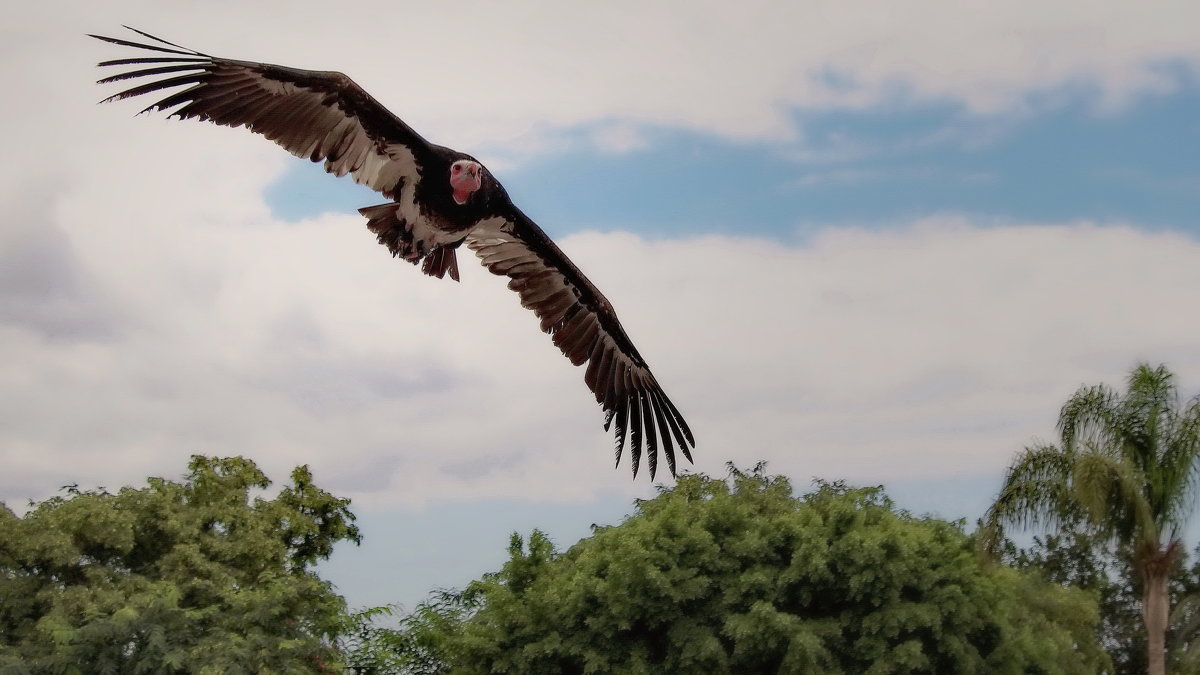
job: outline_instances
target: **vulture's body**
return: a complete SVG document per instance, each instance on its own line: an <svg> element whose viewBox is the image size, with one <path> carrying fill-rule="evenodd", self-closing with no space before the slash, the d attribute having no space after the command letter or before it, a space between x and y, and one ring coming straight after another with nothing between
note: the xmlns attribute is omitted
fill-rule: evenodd
<svg viewBox="0 0 1200 675"><path fill-rule="evenodd" d="M117 45L153 51L157 55L104 61L101 66L138 66L135 70L104 78L101 83L146 77L157 78L104 99L109 101L182 87L142 111L174 109L171 115L233 127L242 126L273 141L295 155L323 162L328 173L347 175L382 194L389 202L360 209L368 227L395 256L421 266L426 275L459 279L457 253L464 242L491 272L509 278L508 285L541 320L541 327L575 366L586 364L585 381L605 413L605 429L615 422L615 450L618 463L628 433L633 472L636 476L644 445L652 478L656 469L659 436L671 474L675 475L675 448L691 461L692 434L676 407L666 396L621 325L609 302L538 226L512 204L505 190L478 161L466 154L428 142L345 75L212 57L136 31L159 44L145 44L101 36L92 36Z"/></svg>

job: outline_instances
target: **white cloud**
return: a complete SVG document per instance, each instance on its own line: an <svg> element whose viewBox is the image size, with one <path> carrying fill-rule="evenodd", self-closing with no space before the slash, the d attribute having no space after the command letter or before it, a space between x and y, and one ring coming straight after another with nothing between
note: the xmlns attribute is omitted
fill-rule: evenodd
<svg viewBox="0 0 1200 675"><path fill-rule="evenodd" d="M888 3L855 12L821 3L742 6L480 3L460 12L382 4L329 14L326 3L206 4L202 15L155 3L27 7L0 31L1 110L10 129L0 175L0 260L17 260L0 274L0 497L15 503L72 480L116 486L155 472L178 472L187 453L248 454L278 476L295 463L312 462L322 485L367 501L403 503L496 496L562 500L647 489L609 466L610 444L579 370L570 368L500 281L472 267L461 285L427 278L380 250L356 215L332 216L297 224L274 221L260 195L289 159L269 144L237 132L131 117L132 105L95 106L94 62L120 53L80 36L129 21L176 41L219 54L348 71L429 137L467 149L529 145L559 129L604 121L600 143L641 143L633 124L677 125L735 137L790 136L790 105L868 105L901 88L907 96L955 99L982 111L1021 104L1027 93L1081 79L1113 101L1161 85L1153 65L1167 59L1197 62L1193 5L1140 5L1137 12L1062 3L1013 4L971 11L932 1L891 16ZM1031 434L1049 432L1057 405L1079 382L1118 381L1136 358L1168 361L1192 387L1199 375L1193 293L1200 283L1197 243L1182 238L1086 224L1033 226L935 218L885 233L833 230L798 248L734 237L647 241L628 234L579 234L561 243L618 306L625 324L698 435L698 468L719 473L725 460L769 459L781 473L874 479L997 470Z"/></svg>
<svg viewBox="0 0 1200 675"><path fill-rule="evenodd" d="M1009 112L1059 98L1062 91L1088 92L1100 108L1118 108L1137 95L1175 90L1181 83L1167 64L1200 69L1200 6L1188 0L1095 3L1074 0L967 3L938 0L847 4L831 0L788 2L553 3L539 0L458 2L452 7L367 1L331 14L327 2L290 2L284 12L277 3L208 3L191 11L178 5L132 1L101 5L46 3L24 7L4 29L2 77L10 90L38 91L45 122L62 125L61 113L100 96L79 83L96 78L93 62L126 52L82 38L82 32L117 33L125 21L208 53L347 72L433 140L484 154L517 154L561 141L560 130L601 123L623 145L637 139L633 125L682 127L734 138L789 139L798 133L791 116L793 108L864 107L891 101L959 103L978 113ZM3 104L6 114L28 114L33 103L25 96L8 96Z"/></svg>
<svg viewBox="0 0 1200 675"><path fill-rule="evenodd" d="M930 165L919 165L888 169L837 168L816 170L803 173L786 185L787 189L810 190L821 190L831 187L853 187L868 183L928 181L938 181L945 184L978 185L996 182L999 178L995 173L984 171L965 171L961 169L947 169Z"/></svg>
<svg viewBox="0 0 1200 675"><path fill-rule="evenodd" d="M186 453L246 453L279 475L296 462L312 463L323 484L370 504L492 497L577 501L605 492L646 490L609 466L609 441L578 370L568 367L500 280L469 265L461 285L432 279L385 255L354 216L328 216L294 225L270 220L257 205L226 201L225 215L168 211L178 191L142 191L137 208L117 218L95 207L104 178L79 183L52 223L76 241L75 252L120 328L100 337L49 339L35 326L11 322L0 336L8 363L0 380L6 499L42 493L69 479L118 485L153 472L178 470ZM616 304L627 327L696 431L698 468L719 473L728 458L744 465L765 457L776 471L870 481L999 471L1021 444L1050 431L1057 406L1079 383L1119 380L1136 359L1166 360L1193 387L1200 365L1193 346L1200 319L1186 310L1200 281L1200 244L1182 237L1087 224L1020 225L935 217L889 232L831 229L800 247L726 236L649 242L629 234L579 234L561 243Z"/></svg>

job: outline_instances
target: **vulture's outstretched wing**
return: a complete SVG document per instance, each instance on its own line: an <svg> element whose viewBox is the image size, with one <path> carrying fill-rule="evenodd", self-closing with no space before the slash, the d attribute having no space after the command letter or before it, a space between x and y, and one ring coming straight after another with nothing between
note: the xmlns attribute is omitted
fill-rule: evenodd
<svg viewBox="0 0 1200 675"><path fill-rule="evenodd" d="M184 86L142 111L175 109L170 114L233 127L243 126L278 143L294 155L324 162L326 170L339 176L348 174L391 199L401 201L400 186L418 184L424 166L462 154L430 144L342 73L293 69L275 65L211 57L130 28L158 45L92 35L104 41L168 55L102 61L101 66L139 66L134 70L101 79L103 84L142 77L165 76L109 97L106 102ZM508 285L540 319L542 328L575 366L587 364L584 380L605 412L605 430L615 421L615 453L618 464L628 435L633 474L637 474L644 446L652 479L656 470L659 437L672 476L676 473L676 447L690 461L694 442L690 429L624 331L607 299L536 225L510 203L502 188L495 184L500 197L481 220L458 224L450 232L467 232L465 241L491 272L510 278ZM445 241L438 258L429 260L425 272L439 277L448 271L457 280L452 250L463 240ZM396 220L404 204L386 204L360 210L373 222ZM395 254L398 244L380 233L381 225L372 228ZM405 204L418 197L406 188ZM415 204L422 214L430 204ZM388 232L405 225L397 220Z"/></svg>
<svg viewBox="0 0 1200 675"><path fill-rule="evenodd" d="M510 217L485 220L467 236L466 243L492 273L509 277L508 287L520 295L522 305L537 314L543 331L551 334L554 344L577 366L587 363L584 380L605 412L605 430L615 420L615 460L619 463L628 430L633 474L637 475L644 443L651 479L657 469L657 428L671 475L676 473L675 447L691 462L692 433L682 416L658 384L641 355L626 334L609 302L537 225L514 207Z"/></svg>
<svg viewBox="0 0 1200 675"><path fill-rule="evenodd" d="M219 58L190 50L132 28L126 27L166 47L95 35L90 36L108 42L170 55L119 59L102 62L100 66L147 66L98 80L107 83L150 76L169 75L110 96L104 102L185 86L141 111L165 110L181 106L170 114L233 127L243 126L272 140L296 156L324 162L326 171L340 176L350 173L355 180L391 198L400 180L417 181L423 157L429 154L431 145L343 73L303 70L268 64Z"/></svg>

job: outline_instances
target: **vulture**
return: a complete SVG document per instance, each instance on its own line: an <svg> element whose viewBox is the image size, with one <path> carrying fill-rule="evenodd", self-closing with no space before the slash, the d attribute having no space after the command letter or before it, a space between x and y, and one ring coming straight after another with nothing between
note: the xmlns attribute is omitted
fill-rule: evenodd
<svg viewBox="0 0 1200 675"><path fill-rule="evenodd" d="M539 320L541 328L575 367L587 364L583 379L603 411L606 432L614 424L615 462L619 466L627 435L634 478L645 449L651 480L656 472L659 440L672 477L676 474L676 447L691 462L692 432L623 328L610 302L539 226L512 203L504 188L478 160L466 154L429 142L343 73L306 70L207 55L125 26L151 43L94 35L90 36L119 46L143 50L138 56L100 62L99 67L125 71L98 80L99 84L151 78L104 99L103 103L149 94L164 96L138 113L172 110L167 117L192 118L230 127L244 127L273 141L296 156L324 163L325 171L340 177L348 174L390 201L358 209L368 228L393 255L418 266L429 276L459 280L458 251L464 243L491 273L509 278L507 285Z"/></svg>

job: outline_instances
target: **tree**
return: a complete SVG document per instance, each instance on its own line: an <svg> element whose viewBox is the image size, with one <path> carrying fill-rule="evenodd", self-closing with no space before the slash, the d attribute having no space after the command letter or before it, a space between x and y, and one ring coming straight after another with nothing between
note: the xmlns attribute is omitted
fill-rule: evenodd
<svg viewBox="0 0 1200 675"><path fill-rule="evenodd" d="M1172 610L1170 616L1172 638L1169 645L1172 671L1184 675L1200 675L1200 545L1193 552L1194 563L1185 573L1173 577L1171 585Z"/></svg>
<svg viewBox="0 0 1200 675"><path fill-rule="evenodd" d="M1098 602L1101 620L1096 631L1096 641L1105 648L1112 663L1112 674L1133 675L1147 671L1146 633L1141 615L1141 581L1131 568L1130 557L1124 547L1102 539L1076 524L1044 537L1035 537L1031 546L1020 550L1009 543L1003 556L1004 560L1016 568L1036 573L1052 583L1081 589L1093 594ZM1195 643L1200 631L1200 561L1190 568L1180 564L1173 570L1168 587L1172 610L1169 632L1173 637L1168 644L1168 670L1173 673L1200 673L1200 662Z"/></svg>
<svg viewBox="0 0 1200 675"><path fill-rule="evenodd" d="M240 458L217 459L195 456L183 483L152 477L142 489L80 491L72 485L66 494L35 504L23 518L0 504L0 672L111 673L321 672L338 666L332 643L343 623L344 601L309 568L329 555L336 541L360 541L348 503L316 487L306 466L293 470L292 481L273 499L250 496L271 484L251 461Z"/></svg>
<svg viewBox="0 0 1200 675"><path fill-rule="evenodd" d="M490 673L639 673L810 672L833 673L1093 673L1105 663L1104 653L1090 640L1097 617L1094 603L1081 591L1063 589L982 559L961 526L898 512L879 488L854 489L839 483L819 483L815 491L797 500L786 478L764 475L762 465L748 473L733 470L728 481L688 474L654 499L638 502L635 514L618 526L596 528L593 534L562 554L537 530L525 541L514 535L507 564L468 588L472 612L442 628L435 652L441 666L421 672ZM426 619L422 631L439 625Z"/></svg>
<svg viewBox="0 0 1200 675"><path fill-rule="evenodd" d="M460 636L464 622L477 607L476 599L470 591L464 592L439 588L431 593L428 600L421 603L410 613L400 616L395 628L381 625L379 620L396 617L398 607L393 605L372 608L350 615L344 637L339 643L347 670L356 675L377 675L397 673L408 675L444 675L450 672L448 657L452 642Z"/></svg>
<svg viewBox="0 0 1200 675"><path fill-rule="evenodd" d="M1200 457L1200 396L1181 408L1173 375L1165 367L1140 364L1131 373L1124 397L1106 385L1083 386L1064 404L1057 422L1062 444L1027 447L1010 468L1000 494L986 516L985 532L988 546L995 549L1007 525L1052 527L1081 522L1096 539L1122 550L1141 587L1142 618L1146 636L1148 673L1158 675L1165 672L1166 631L1169 623L1168 582L1184 551L1179 538L1194 505Z"/></svg>

